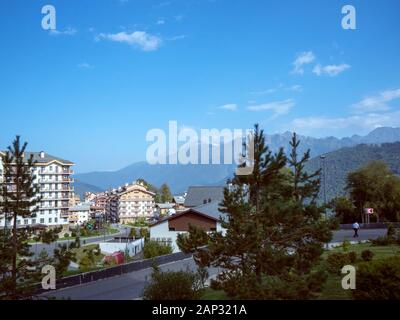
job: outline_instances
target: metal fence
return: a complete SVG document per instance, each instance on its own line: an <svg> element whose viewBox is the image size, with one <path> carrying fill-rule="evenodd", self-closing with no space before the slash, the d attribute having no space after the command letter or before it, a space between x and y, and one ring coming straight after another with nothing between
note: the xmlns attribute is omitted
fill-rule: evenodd
<svg viewBox="0 0 400 320"><path fill-rule="evenodd" d="M151 259L136 261L121 265L116 266L109 268L104 269L80 274L63 278L57 280L56 284L57 290L100 280L122 275L128 273L141 270L148 268L152 266L154 261L157 265L161 265L189 258L193 255L180 252L172 254L161 256ZM40 294L48 291L41 288L41 285L38 285L38 294Z"/></svg>

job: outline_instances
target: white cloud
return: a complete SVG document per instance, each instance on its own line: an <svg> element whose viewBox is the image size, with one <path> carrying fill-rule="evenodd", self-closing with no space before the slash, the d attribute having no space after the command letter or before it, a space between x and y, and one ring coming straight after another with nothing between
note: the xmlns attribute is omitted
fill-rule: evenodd
<svg viewBox="0 0 400 320"><path fill-rule="evenodd" d="M326 135L326 132L335 133L342 136L346 129L354 133L355 132L360 133L368 132L376 128L384 126L391 126L396 127L400 126L400 111L379 114L375 113L372 113L364 115L354 115L346 117L312 117L296 118L282 130L289 130L304 134L319 136Z"/></svg>
<svg viewBox="0 0 400 320"><path fill-rule="evenodd" d="M302 86L300 85L293 85L293 86L286 88L286 90L291 91L298 92L302 92L303 90Z"/></svg>
<svg viewBox="0 0 400 320"><path fill-rule="evenodd" d="M149 34L144 31L135 31L130 33L125 31L114 34L108 34L102 33L97 36L95 40L106 39L112 41L124 43L137 47L144 51L152 51L156 50L160 47L162 43L162 39L160 37Z"/></svg>
<svg viewBox="0 0 400 320"><path fill-rule="evenodd" d="M171 41L183 40L184 39L188 36L184 35L176 35L178 36L174 36L166 39L166 40Z"/></svg>
<svg viewBox="0 0 400 320"><path fill-rule="evenodd" d="M309 64L315 61L315 56L312 51L307 51L309 52L303 52L299 54L294 62L293 61L294 68L292 71L292 73L297 74L303 74L304 72L303 66L307 64Z"/></svg>
<svg viewBox="0 0 400 320"><path fill-rule="evenodd" d="M261 91L255 91L249 93L252 95L261 95L274 93L279 90L277 89L273 88L275 89L269 89Z"/></svg>
<svg viewBox="0 0 400 320"><path fill-rule="evenodd" d="M336 76L341 73L350 68L350 65L346 64L334 65L330 65L322 66L319 64L318 64L314 67L313 72L318 76L325 75L332 76L330 77Z"/></svg>
<svg viewBox="0 0 400 320"><path fill-rule="evenodd" d="M71 27L67 27L66 29L62 30L50 30L49 33L51 35L56 35L54 36L61 35L74 35L77 31L76 29Z"/></svg>
<svg viewBox="0 0 400 320"><path fill-rule="evenodd" d="M365 98L359 102L352 105L351 107L354 113L376 112L377 111L387 111L391 108L387 104L392 101L400 98L400 89L393 90L387 90L380 93L374 96L370 96Z"/></svg>
<svg viewBox="0 0 400 320"><path fill-rule="evenodd" d="M231 111L236 111L238 106L236 105L238 104L227 104L220 106L217 108L226 110Z"/></svg>
<svg viewBox="0 0 400 320"><path fill-rule="evenodd" d="M162 19L158 19L160 20L157 20L156 24L159 25L164 25L165 24L165 20Z"/></svg>
<svg viewBox="0 0 400 320"><path fill-rule="evenodd" d="M93 69L94 67L94 66L89 64L89 63L84 62L84 63L79 64L78 67L84 69Z"/></svg>
<svg viewBox="0 0 400 320"><path fill-rule="evenodd" d="M400 98L400 89L382 91L376 95L367 97L357 103L350 106L350 110L354 113L347 116L339 117L316 116L297 118L293 120L282 128L282 130L289 130L304 134L316 136L325 136L326 132L340 136L347 134L356 133L361 134L369 132L376 128L385 126L392 127L400 127L400 110L390 111L389 102Z"/></svg>
<svg viewBox="0 0 400 320"><path fill-rule="evenodd" d="M254 112L261 111L269 110L273 111L273 115L272 118L273 118L286 114L290 111L291 108L295 106L295 101L292 99L287 99L287 100L268 103L256 105L248 106L247 109Z"/></svg>

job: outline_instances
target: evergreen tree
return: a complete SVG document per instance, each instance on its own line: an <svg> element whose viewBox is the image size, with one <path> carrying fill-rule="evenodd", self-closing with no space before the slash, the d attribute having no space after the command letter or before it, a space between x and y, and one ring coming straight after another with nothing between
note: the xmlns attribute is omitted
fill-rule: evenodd
<svg viewBox="0 0 400 320"><path fill-rule="evenodd" d="M32 235L32 231L27 228L17 228L17 220L34 217L37 210L37 205L40 200L38 196L38 186L34 184L35 177L33 173L34 163L33 156L25 157L25 151L28 143L21 145L19 136L17 136L12 145L2 157L4 172L3 180L1 184L0 193L2 215L5 222L3 235L0 247L1 264L0 289L3 298L8 299L15 299L28 298L32 296L33 283L37 280L38 273L35 267L36 262L29 258L32 256L28 242Z"/></svg>
<svg viewBox="0 0 400 320"><path fill-rule="evenodd" d="M64 245L59 245L57 249L54 250L54 254L53 261L56 271L57 278L61 278L66 271L67 271L71 261L75 260L76 256L74 252L68 249L67 244L62 244Z"/></svg>
<svg viewBox="0 0 400 320"><path fill-rule="evenodd" d="M172 195L169 187L165 182L160 188L161 202L164 203L171 202L172 200Z"/></svg>
<svg viewBox="0 0 400 320"><path fill-rule="evenodd" d="M281 149L276 155L271 153L265 143L264 133L256 125L253 137L254 143L254 169L251 175L234 177L229 188L224 190L224 199L220 206L222 227L227 230L225 234L215 232L208 235L207 242L199 230L191 229L188 237L189 241L178 240L184 252L195 252L196 261L200 267L218 266L224 270L214 283L215 288L225 290L231 298L252 299L262 299L281 298L292 299L313 297L313 292L320 290L325 275L311 270L318 262L323 251L323 245L331 239L330 222L323 219L324 208L317 205L316 200L319 189L319 171L308 175L303 169L309 158L309 151L299 159L297 152L299 142L294 134L291 145L292 151L288 160ZM284 168L287 163L291 171Z"/></svg>

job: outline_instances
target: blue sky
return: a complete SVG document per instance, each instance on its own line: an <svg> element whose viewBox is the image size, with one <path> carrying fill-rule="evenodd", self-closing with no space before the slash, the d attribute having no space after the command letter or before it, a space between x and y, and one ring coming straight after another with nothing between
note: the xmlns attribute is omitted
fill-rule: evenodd
<svg viewBox="0 0 400 320"><path fill-rule="evenodd" d="M153 128L167 129L169 120L176 120L181 127L202 128L251 128L254 123L259 122L268 134L289 130L317 137L332 135L340 137L355 134L364 134L379 126L400 126L400 46L399 41L400 19L400 4L398 0L339 1L306 0L274 0L262 1L234 0L158 0L101 0L97 1L59 0L34 1L6 0L0 3L0 37L2 45L0 52L0 107L1 111L0 147L5 148L17 133L29 142L31 150L43 150L76 162L78 172L98 170L114 170L137 161L144 160L147 146L146 133ZM56 8L57 30L52 32L41 29L41 7L50 3ZM352 4L357 12L357 30L345 30L341 28L342 6Z"/></svg>

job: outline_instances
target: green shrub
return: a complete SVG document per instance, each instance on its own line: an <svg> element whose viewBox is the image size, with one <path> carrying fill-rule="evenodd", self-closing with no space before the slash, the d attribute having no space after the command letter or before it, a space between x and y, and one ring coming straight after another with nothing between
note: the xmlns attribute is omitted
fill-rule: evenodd
<svg viewBox="0 0 400 320"><path fill-rule="evenodd" d="M366 262L360 264L357 271L357 285L356 290L352 290L353 299L364 300L400 300L400 256L394 256L394 257Z"/></svg>
<svg viewBox="0 0 400 320"><path fill-rule="evenodd" d="M372 245L377 246L387 246L391 244L392 244L392 239L386 236L382 236L372 240L371 239Z"/></svg>
<svg viewBox="0 0 400 320"><path fill-rule="evenodd" d="M347 239L345 239L342 244L342 248L344 252L346 252L350 249L349 248L351 245L350 241Z"/></svg>
<svg viewBox="0 0 400 320"><path fill-rule="evenodd" d="M159 256L170 254L173 252L172 247L169 245L165 245L165 244L154 241L149 241L145 243L143 250L144 258L146 259L153 258Z"/></svg>
<svg viewBox="0 0 400 320"><path fill-rule="evenodd" d="M69 234L67 233L65 233L64 236L65 238L69 238Z"/></svg>
<svg viewBox="0 0 400 320"><path fill-rule="evenodd" d="M393 238L395 236L396 230L393 224L389 223L391 224L388 224L387 232L386 236L388 237L386 238Z"/></svg>
<svg viewBox="0 0 400 320"><path fill-rule="evenodd" d="M353 251L348 253L349 262L351 263L355 263L357 260L357 253Z"/></svg>
<svg viewBox="0 0 400 320"><path fill-rule="evenodd" d="M201 282L197 274L190 271L179 271L175 272L173 271L161 272L158 267L153 267L153 271L150 282L144 289L143 296L144 300L195 300L200 298L203 287L201 286Z"/></svg>
<svg viewBox="0 0 400 320"><path fill-rule="evenodd" d="M71 232L71 237L75 238L76 236L76 232Z"/></svg>
<svg viewBox="0 0 400 320"><path fill-rule="evenodd" d="M361 256L363 260L367 262L372 260L374 255L374 253L372 251L368 250L364 250L363 252L362 250Z"/></svg>
<svg viewBox="0 0 400 320"><path fill-rule="evenodd" d="M93 264L93 262L91 258L87 255L83 256L79 262L79 268L82 269L86 269L90 268Z"/></svg>
<svg viewBox="0 0 400 320"><path fill-rule="evenodd" d="M329 254L326 260L327 265L327 269L330 273L335 274L341 274L341 269L342 271L343 266L350 264L351 262L349 254L342 253L338 252L339 253L333 253Z"/></svg>

